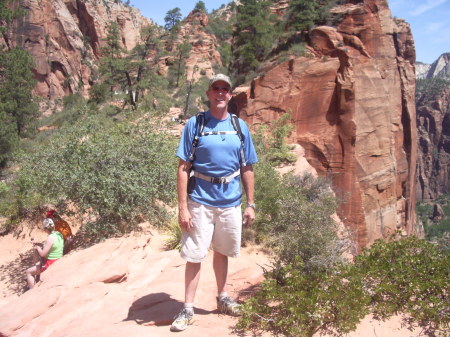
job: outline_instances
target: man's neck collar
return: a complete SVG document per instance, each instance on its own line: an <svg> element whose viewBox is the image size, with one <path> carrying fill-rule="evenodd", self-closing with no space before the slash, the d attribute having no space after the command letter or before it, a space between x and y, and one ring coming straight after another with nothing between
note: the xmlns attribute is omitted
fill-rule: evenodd
<svg viewBox="0 0 450 337"><path fill-rule="evenodd" d="M228 109L221 109L217 110L217 109L214 111L210 109L210 111L209 111L212 117L219 120L223 120L227 119L229 114L227 110Z"/></svg>

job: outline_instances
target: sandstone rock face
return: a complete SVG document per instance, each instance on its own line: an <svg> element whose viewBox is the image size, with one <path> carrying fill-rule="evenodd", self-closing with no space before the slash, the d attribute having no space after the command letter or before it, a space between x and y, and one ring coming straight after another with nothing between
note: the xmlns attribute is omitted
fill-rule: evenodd
<svg viewBox="0 0 450 337"><path fill-rule="evenodd" d="M419 96L416 101L419 148L417 178L417 200L434 200L442 194L450 194L450 86L432 92L430 91Z"/></svg>
<svg viewBox="0 0 450 337"><path fill-rule="evenodd" d="M182 27L179 36L181 37L186 36L192 47L190 54L186 62L186 77L188 81L193 81L195 82L206 75L206 77L211 78L215 73L213 67L215 65L222 65L221 57L218 48L216 37L206 32L205 29L208 24L208 18L207 14L200 10L193 10L182 23ZM179 42L182 43L181 39Z"/></svg>
<svg viewBox="0 0 450 337"><path fill-rule="evenodd" d="M149 20L143 18L138 10L125 6L121 1L107 0L102 1L92 0L24 0L19 4L26 13L20 20L16 20L11 31L0 40L0 45L23 48L29 51L35 62L36 66L34 70L38 83L34 92L39 96L53 100L71 93L79 92L86 96L96 74L94 62L100 55L102 46L107 35L107 25L112 21L116 21L121 29L123 46L127 49L133 48L140 39L140 31L143 26L151 24Z"/></svg>
<svg viewBox="0 0 450 337"><path fill-rule="evenodd" d="M393 21L386 1L364 0L336 7L333 11L344 18L337 29L329 27L318 27L311 32L311 45L316 56L312 58L300 57L278 65L251 83L251 87L236 96L236 105L240 115L255 127L276 120L282 113L290 113L296 128L290 141L301 145L306 150L306 158L319 174L330 177L335 192L340 201L339 216L356 237L360 248L365 246L397 229L409 234L414 233L415 175L417 144L415 108L414 102L415 78L414 68L415 52L411 32L408 25L402 20Z"/></svg>

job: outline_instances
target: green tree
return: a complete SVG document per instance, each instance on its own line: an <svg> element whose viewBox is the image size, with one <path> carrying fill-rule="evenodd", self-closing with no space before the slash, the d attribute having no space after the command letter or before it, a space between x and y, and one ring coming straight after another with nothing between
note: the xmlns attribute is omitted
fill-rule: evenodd
<svg viewBox="0 0 450 337"><path fill-rule="evenodd" d="M19 139L13 118L8 114L4 111L2 102L0 105L0 167L3 167L18 144Z"/></svg>
<svg viewBox="0 0 450 337"><path fill-rule="evenodd" d="M164 27L168 30L170 31L171 30L175 27L181 22L182 16L180 8L176 7L177 8L172 9L167 12L165 17L164 20L166 23Z"/></svg>
<svg viewBox="0 0 450 337"><path fill-rule="evenodd" d="M237 18L234 33L233 56L233 71L237 74L242 74L256 70L260 62L264 60L270 49L275 39L276 33L274 26L274 18L270 13L269 5L271 1L263 0L242 0L241 5L237 7Z"/></svg>
<svg viewBox="0 0 450 337"><path fill-rule="evenodd" d="M0 133L0 163L4 164L15 144L17 144L18 137L26 136L26 132L31 126L38 114L38 109L37 104L33 102L33 98L32 91L36 82L33 75L32 70L34 64L32 59L27 51L16 48L0 53L0 96L1 100L0 107L0 118L1 122Z"/></svg>
<svg viewBox="0 0 450 337"><path fill-rule="evenodd" d="M186 67L185 66L185 62L186 60L189 56L192 48L191 44L187 41L184 42L178 46L176 54L176 60L174 66L176 68L175 72L176 76L176 87L179 87L180 78L182 77L185 72Z"/></svg>
<svg viewBox="0 0 450 337"><path fill-rule="evenodd" d="M7 28L6 26L11 23L12 20L24 14L24 11L19 8L18 3L13 0L0 0L0 21L4 21L3 22L0 26L0 32L5 32ZM11 4L16 5L12 8L6 5ZM4 22L6 25L5 27L3 24Z"/></svg>
<svg viewBox="0 0 450 337"><path fill-rule="evenodd" d="M289 4L288 16L287 21L287 25L289 30L300 31L308 31L315 25L319 18L319 12L320 6L319 1L315 0L292 0Z"/></svg>
<svg viewBox="0 0 450 337"><path fill-rule="evenodd" d="M197 10L201 10L206 13L207 13L207 10L204 2L202 1L198 1L195 6L194 9Z"/></svg>
<svg viewBox="0 0 450 337"><path fill-rule="evenodd" d="M160 82L158 79L159 75L156 73L157 63L161 54L160 40L160 36L155 26L148 26L143 28L142 32L143 42L139 44L131 51L128 63L130 67L126 72L127 81L129 90L135 93L134 99L131 95L130 99L133 99L132 105L136 107L142 94L144 93L145 89L157 89Z"/></svg>
<svg viewBox="0 0 450 337"><path fill-rule="evenodd" d="M155 70L160 53L160 37L157 29L153 26L148 26L143 28L141 34L143 42L138 44L129 52L122 47L121 42L120 31L117 23L113 22L108 27L108 34L106 40L106 46L102 48L103 56L100 61L101 65L100 70L104 77L105 83L108 83L111 91L118 87L129 93L124 104L129 103L133 109L137 108L140 97L146 89L157 87L159 82ZM96 93L101 93L97 89Z"/></svg>
<svg viewBox="0 0 450 337"><path fill-rule="evenodd" d="M107 27L107 36L105 40L106 44L105 46L101 48L102 56L100 60L100 72L103 76L104 80L110 87L111 96L115 87L120 87L121 89L125 89L127 84L126 75L126 71L128 68L129 64L126 59L128 53L126 49L122 47L120 30L118 24L115 22L110 22Z"/></svg>

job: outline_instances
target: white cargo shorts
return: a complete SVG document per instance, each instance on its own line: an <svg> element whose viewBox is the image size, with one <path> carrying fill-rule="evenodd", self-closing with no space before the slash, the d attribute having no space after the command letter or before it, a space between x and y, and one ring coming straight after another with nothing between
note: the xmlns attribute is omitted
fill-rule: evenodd
<svg viewBox="0 0 450 337"><path fill-rule="evenodd" d="M229 257L238 257L240 253L242 226L242 215L240 205L226 208L218 208L200 204L188 199L188 208L192 217L193 229L189 232L183 231L181 257L188 262L199 263L207 256L210 247L216 252Z"/></svg>

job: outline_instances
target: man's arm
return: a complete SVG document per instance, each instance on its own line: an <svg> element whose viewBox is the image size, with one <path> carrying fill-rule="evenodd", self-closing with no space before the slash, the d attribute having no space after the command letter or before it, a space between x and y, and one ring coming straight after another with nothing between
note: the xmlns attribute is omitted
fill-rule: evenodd
<svg viewBox="0 0 450 337"><path fill-rule="evenodd" d="M190 171L191 163L185 161L180 158L179 162L177 174L177 189L178 197L179 219L179 224L182 229L186 231L190 231L193 227L191 219L192 219L190 212L188 210L187 203L188 197L187 190Z"/></svg>
<svg viewBox="0 0 450 337"><path fill-rule="evenodd" d="M254 204L254 174L253 168L252 164L247 166L241 167L241 175L242 181L246 195L248 204ZM244 217L244 224L247 226L252 226L253 222L255 218L255 212L254 208L247 206L245 209L243 217Z"/></svg>

